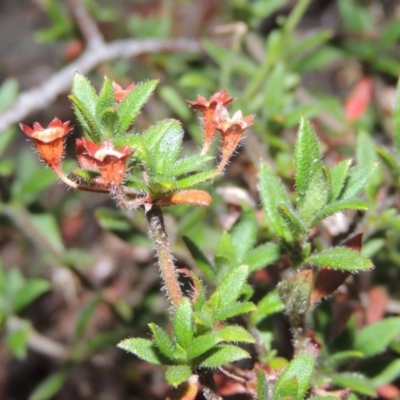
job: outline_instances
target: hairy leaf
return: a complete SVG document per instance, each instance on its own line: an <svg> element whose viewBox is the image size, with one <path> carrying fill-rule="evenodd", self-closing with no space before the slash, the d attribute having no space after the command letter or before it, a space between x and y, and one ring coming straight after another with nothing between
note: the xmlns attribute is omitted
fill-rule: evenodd
<svg viewBox="0 0 400 400"><path fill-rule="evenodd" d="M199 365L200 367L209 368L213 368L242 359L247 358L251 358L248 352L236 346L232 345L226 345L222 344L217 346L214 350L210 351L211 355L204 357Z"/></svg>
<svg viewBox="0 0 400 400"><path fill-rule="evenodd" d="M186 349L188 348L193 337L193 311L191 306L190 301L187 297L184 297L176 309L173 320L174 334L178 344L183 348Z"/></svg>
<svg viewBox="0 0 400 400"><path fill-rule="evenodd" d="M192 372L190 367L185 365L179 365L175 366L169 366L166 372L165 377L169 384L175 387L177 387L177 386L185 381L191 376Z"/></svg>

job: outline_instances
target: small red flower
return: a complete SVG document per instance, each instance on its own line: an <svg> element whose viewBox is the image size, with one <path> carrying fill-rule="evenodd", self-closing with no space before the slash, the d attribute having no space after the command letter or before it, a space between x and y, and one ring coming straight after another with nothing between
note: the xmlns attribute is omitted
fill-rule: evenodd
<svg viewBox="0 0 400 400"><path fill-rule="evenodd" d="M131 84L124 89L122 89L122 87L116 83L114 82L112 82L112 83L114 90L114 95L117 102L121 102L128 94L136 88L136 84L134 83Z"/></svg>
<svg viewBox="0 0 400 400"><path fill-rule="evenodd" d="M240 110L235 113L232 118L230 118L227 110L223 105L218 105L216 109L215 124L215 129L221 133L222 139L222 151L220 163L218 167L218 171L221 172L225 167L236 148L245 130L253 124L254 115L250 115L244 118Z"/></svg>
<svg viewBox="0 0 400 400"><path fill-rule="evenodd" d="M84 169L100 172L102 179L101 184L106 187L113 185L120 186L126 174L126 159L132 154L132 150L128 145L116 150L115 146L110 141L106 140L100 145L98 145L84 138L78 138L76 142L77 156L80 167Z"/></svg>
<svg viewBox="0 0 400 400"><path fill-rule="evenodd" d="M69 125L69 121L63 123L58 118L54 118L50 123L47 128L43 128L39 123L35 122L32 128L27 125L20 123L20 128L32 139L41 158L47 165L54 169L59 169L64 153L64 146L66 135L73 129Z"/></svg>
<svg viewBox="0 0 400 400"><path fill-rule="evenodd" d="M216 110L217 106L222 106L226 107L230 105L234 100L234 98L229 96L225 90L222 90L212 95L208 101L203 97L198 94L196 102L188 101L189 106L193 109L198 110L202 113L203 119L204 132L205 138L203 148L201 154L205 154L210 146L212 140L215 133L215 118Z"/></svg>

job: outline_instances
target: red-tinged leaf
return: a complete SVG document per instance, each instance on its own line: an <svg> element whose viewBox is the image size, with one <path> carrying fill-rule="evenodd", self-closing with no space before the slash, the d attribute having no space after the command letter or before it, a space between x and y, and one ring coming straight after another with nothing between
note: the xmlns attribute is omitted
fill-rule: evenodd
<svg viewBox="0 0 400 400"><path fill-rule="evenodd" d="M185 191L176 192L168 194L161 198L157 203L159 206L163 207L180 204L191 205L204 206L208 206L212 203L212 198L208 192L201 190L183 190Z"/></svg>
<svg viewBox="0 0 400 400"><path fill-rule="evenodd" d="M361 251L362 245L362 241L363 233L359 233L351 237L344 242L343 245L347 247L357 251Z"/></svg>
<svg viewBox="0 0 400 400"><path fill-rule="evenodd" d="M342 332L346 325L348 321L353 314L356 304L350 301L350 297L348 291L335 296L333 304L333 314L330 332L329 335L329 342L331 342Z"/></svg>
<svg viewBox="0 0 400 400"><path fill-rule="evenodd" d="M389 297L386 292L381 287L375 286L370 289L368 293L368 307L366 307L365 314L366 324L368 325L376 322L382 319L386 312L387 308L387 304L389 300Z"/></svg>
<svg viewBox="0 0 400 400"><path fill-rule="evenodd" d="M220 374L215 374L214 377L215 382L218 389L218 393L222 396L232 396L237 395L240 393L244 394L248 394L249 392L242 382L234 381Z"/></svg>
<svg viewBox="0 0 400 400"><path fill-rule="evenodd" d="M365 76L357 83L348 96L345 102L344 109L345 107L345 117L348 122L352 122L360 118L365 113L369 106L371 102L373 90L373 83L371 77Z"/></svg>
<svg viewBox="0 0 400 400"><path fill-rule="evenodd" d="M318 273L311 296L311 305L317 302L323 298L333 293L346 279L350 275L349 271L336 270L324 268Z"/></svg>
<svg viewBox="0 0 400 400"><path fill-rule="evenodd" d="M188 380L181 384L178 388L171 390L167 396L166 400L194 400L199 390L199 384L197 375L192 375Z"/></svg>
<svg viewBox="0 0 400 400"><path fill-rule="evenodd" d="M391 400L398 399L400 394L400 391L395 385L391 384L385 384L387 385L383 385L378 388L377 389L377 393L380 399L381 398Z"/></svg>

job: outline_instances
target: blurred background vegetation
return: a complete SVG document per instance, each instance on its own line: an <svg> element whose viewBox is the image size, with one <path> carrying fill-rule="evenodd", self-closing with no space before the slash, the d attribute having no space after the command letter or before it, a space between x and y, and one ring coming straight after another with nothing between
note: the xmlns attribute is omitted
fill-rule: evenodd
<svg viewBox="0 0 400 400"><path fill-rule="evenodd" d="M314 314L314 328L325 340L325 358L319 368L327 374L345 367L372 379L358 382L354 375L336 380L339 387L351 386L360 397L376 393L384 399L400 398L399 381L400 325L394 326L374 357L355 362L351 345L355 330L400 313L399 291L400 265L399 130L393 116L400 62L400 5L395 1L369 0L233 0L225 2L217 0L121 0L113 1L81 0L106 40L184 37L201 43L202 51L149 52L133 58L104 61L89 71L89 79L99 88L105 75L122 85L149 79L160 79L158 90L141 115L135 128L140 131L154 121L173 116L183 122L187 153L201 145L201 131L198 118L187 106L185 100L194 100L197 94L207 96L223 88L237 98L234 107L257 117L223 179L208 187L213 196L213 205L207 209L181 206L168 209L167 226L178 266L197 269L181 238L188 235L208 255L214 254L224 229L228 231L239 216L243 203L255 211L260 225L257 239L260 243L273 239L273 234L263 220L257 188L259 159L271 162L290 190L293 185L293 148L296 130L301 115L311 119L320 139L326 164L331 165L345 158L355 158L358 164L380 162L364 193L370 209L367 213L346 213L331 219L317 231L321 246L335 245L354 233L364 233L363 254L373 259L375 271L354 276L337 296L321 303ZM0 366L0 399L164 399L167 387L160 370L126 355L114 345L128 335L146 336L150 320L166 326L168 307L161 293L144 215L120 210L105 196L75 193L56 183L56 176L40 164L23 134L13 124L0 134ZM45 82L50 76L84 54L87 42L73 11L76 1L46 0L3 0L0 5L0 111L6 111L21 92ZM287 322L270 301L268 310L258 317L266 351L265 362L283 363L293 355ZM55 117L75 122L66 91L44 109L28 114L21 122L46 124ZM252 277L256 301L273 291L285 272L284 264L265 264ZM234 388L225 390L226 399L248 399ZM71 147L67 149L66 167L72 169ZM341 357L330 357L341 350Z"/></svg>

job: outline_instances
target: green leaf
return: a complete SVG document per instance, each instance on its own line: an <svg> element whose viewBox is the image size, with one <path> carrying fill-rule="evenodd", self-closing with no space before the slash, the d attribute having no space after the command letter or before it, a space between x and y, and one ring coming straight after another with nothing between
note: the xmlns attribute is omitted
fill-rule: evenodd
<svg viewBox="0 0 400 400"><path fill-rule="evenodd" d="M170 176L178 177L193 171L197 170L210 160L214 158L209 156L203 155L195 155L187 157L177 160L172 166L170 171L164 171L169 173Z"/></svg>
<svg viewBox="0 0 400 400"><path fill-rule="evenodd" d="M186 350L188 348L193 337L193 312L192 307L188 298L184 297L176 309L174 316L173 324L174 330L174 334L178 344Z"/></svg>
<svg viewBox="0 0 400 400"><path fill-rule="evenodd" d="M374 388L369 379L364 376L360 374L347 372L335 374L330 375L332 382L345 388L349 388L361 394L372 397L376 398L376 393Z"/></svg>
<svg viewBox="0 0 400 400"><path fill-rule="evenodd" d="M298 398L298 382L296 377L291 377L282 382L282 383L278 380L277 384L275 386L273 396L273 400L294 400Z"/></svg>
<svg viewBox="0 0 400 400"><path fill-rule="evenodd" d="M254 343L254 338L247 330L240 326L234 325L228 325L215 331L216 336L222 340L220 341L231 342L237 342Z"/></svg>
<svg viewBox="0 0 400 400"><path fill-rule="evenodd" d="M276 383L274 393L274 399L283 398L277 395L285 391L285 387L291 379L295 378L297 381L297 393L295 398L298 400L303 400L310 386L312 377L314 373L315 361L314 356L310 353L305 351L300 353L292 360L279 377Z"/></svg>
<svg viewBox="0 0 400 400"><path fill-rule="evenodd" d="M30 214L30 221L35 228L38 236L38 240L43 240L46 244L51 246L52 251L62 254L65 250L57 222L54 215L49 213L45 213L43 214Z"/></svg>
<svg viewBox="0 0 400 400"><path fill-rule="evenodd" d="M278 211L278 206L282 204L290 207L290 201L282 182L276 175L268 164L262 163L260 168L259 189L264 211L271 225L271 227L279 237L288 242L291 242L291 236L282 217Z"/></svg>
<svg viewBox="0 0 400 400"><path fill-rule="evenodd" d="M339 198L342 191L344 187L349 171L351 164L351 160L343 160L330 169L331 183L331 187L329 199L330 201L334 201Z"/></svg>
<svg viewBox="0 0 400 400"><path fill-rule="evenodd" d="M181 95L174 87L166 85L162 85L158 90L158 94L163 102L169 106L177 115L181 120L188 120L191 118L192 114L188 106L184 100L183 100Z"/></svg>
<svg viewBox="0 0 400 400"><path fill-rule="evenodd" d="M366 202L358 199L352 199L348 200L342 200L336 201L329 203L323 208L316 213L313 217L312 222L313 225L318 223L327 217L346 210L359 210L364 211L368 210L368 206Z"/></svg>
<svg viewBox="0 0 400 400"><path fill-rule="evenodd" d="M273 290L265 296L258 302L256 311L251 314L251 321L253 325L257 324L267 317L276 313L283 311L285 307L280 298L277 290Z"/></svg>
<svg viewBox="0 0 400 400"><path fill-rule="evenodd" d="M198 367L211 368L215 368L223 365L229 363L242 359L247 358L251 358L250 354L246 351L236 346L232 345L224 345L224 344L216 346L216 348L210 351L211 355L204 357Z"/></svg>
<svg viewBox="0 0 400 400"><path fill-rule="evenodd" d="M215 170L210 170L208 171L204 171L186 176L182 178L179 178L176 184L176 189L184 189L192 187L199 184L213 179L217 177L219 173Z"/></svg>
<svg viewBox="0 0 400 400"><path fill-rule="evenodd" d="M15 357L20 360L26 358L27 354L27 345L28 339L31 333L31 328L28 322L26 325L11 332L7 333L6 338L6 342L7 346Z"/></svg>
<svg viewBox="0 0 400 400"><path fill-rule="evenodd" d="M398 152L400 153L400 80L399 78L397 85L396 98L394 114L394 134L395 144Z"/></svg>
<svg viewBox="0 0 400 400"><path fill-rule="evenodd" d="M393 339L400 333L400 317L390 317L367 326L355 334L354 345L355 349L361 351L367 357L373 356L385 350Z"/></svg>
<svg viewBox="0 0 400 400"><path fill-rule="evenodd" d="M219 284L215 293L219 293L219 307L224 308L234 303L239 297L242 289L247 280L249 273L249 269L247 265L243 265L236 268L227 275L223 281Z"/></svg>
<svg viewBox="0 0 400 400"><path fill-rule="evenodd" d="M148 101L149 97L151 96L158 82L157 80L151 80L138 84L121 102L117 111L119 118L119 122L117 130L119 134L123 133L127 130L139 113L144 104Z"/></svg>
<svg viewBox="0 0 400 400"><path fill-rule="evenodd" d="M301 203L304 200L313 178L321 168L321 153L318 141L315 133L309 121L302 118L301 120L295 147L294 157L296 189Z"/></svg>
<svg viewBox="0 0 400 400"><path fill-rule="evenodd" d="M396 159L390 152L386 150L381 147L376 147L375 149L377 154L382 161L385 165L390 173L395 177L398 177L400 173L400 164Z"/></svg>
<svg viewBox="0 0 400 400"><path fill-rule="evenodd" d="M182 238L185 244L194 260L201 271L207 278L211 279L215 279L216 275L213 266L201 250L190 238L185 236Z"/></svg>
<svg viewBox="0 0 400 400"><path fill-rule="evenodd" d="M198 357L205 353L211 349L222 340L213 332L199 336L193 339L188 349L187 348L187 353L188 359L193 359Z"/></svg>
<svg viewBox="0 0 400 400"><path fill-rule="evenodd" d="M52 374L48 376L36 387L31 395L30 394L29 400L49 400L53 398L59 391L62 387L67 377L67 373L63 371L59 371Z"/></svg>
<svg viewBox="0 0 400 400"><path fill-rule="evenodd" d="M80 308L78 312L78 319L76 323L75 330L74 334L77 341L81 340L85 337L85 333L89 323L95 313L96 307L101 303L102 299L99 294L94 294L90 300L85 303L84 307Z"/></svg>
<svg viewBox="0 0 400 400"><path fill-rule="evenodd" d="M312 223L315 213L322 209L326 205L328 201L330 190L330 184L328 178L327 173L330 173L324 168L322 168L316 172L316 173L310 180L310 185L305 194L300 205L299 212L302 219L304 220L308 227L312 227Z"/></svg>
<svg viewBox="0 0 400 400"><path fill-rule="evenodd" d="M221 308L218 309L213 316L213 322L216 323L227 319L236 316L248 313L256 310L256 306L251 302L237 302L233 304L226 307L220 306Z"/></svg>
<svg viewBox="0 0 400 400"><path fill-rule="evenodd" d="M393 361L387 366L377 375L372 378L370 378L370 383L376 388L377 388L383 385L393 382L400 377L400 360L398 359Z"/></svg>
<svg viewBox="0 0 400 400"><path fill-rule="evenodd" d="M0 87L0 112L4 111L12 105L16 98L18 94L19 87L18 82L15 78L7 78L7 79L3 81ZM2 136L5 132L1 132ZM1 151L0 151L1 154L3 152Z"/></svg>
<svg viewBox="0 0 400 400"><path fill-rule="evenodd" d="M116 103L113 86L111 81L106 77L105 77L102 88L101 88L95 110L96 120L101 121L105 112L111 110L115 111L115 107Z"/></svg>
<svg viewBox="0 0 400 400"><path fill-rule="evenodd" d="M268 382L266 376L266 374L263 369L259 368L257 371L257 385L256 387L257 399L263 400L267 400L269 399L268 388Z"/></svg>
<svg viewBox="0 0 400 400"><path fill-rule="evenodd" d="M154 342L146 339L138 338L130 338L122 341L116 345L120 348L126 350L126 351L135 355L139 358L152 364L159 365L165 365L168 363L159 351Z"/></svg>
<svg viewBox="0 0 400 400"><path fill-rule="evenodd" d="M151 330L156 344L159 350L166 356L170 359L173 360L175 359L175 347L168 335L162 328L153 323L150 323L149 326Z"/></svg>
<svg viewBox="0 0 400 400"><path fill-rule="evenodd" d="M14 311L17 313L28 305L38 297L51 289L51 286L49 282L43 279L37 278L33 278L24 283L24 285L17 292L14 299L13 306Z"/></svg>
<svg viewBox="0 0 400 400"><path fill-rule="evenodd" d="M164 134L160 139L154 149L153 157L155 157L153 161L156 165L155 172L159 174L168 174L168 171L173 168L173 164L175 163L181 149L182 148L183 132L182 127L177 120L175 123L170 125L170 127Z"/></svg>
<svg viewBox="0 0 400 400"><path fill-rule="evenodd" d="M369 165L360 165L356 167L351 169L343 191L339 199L342 200L346 200L351 199L357 196L361 190L365 187L371 178L378 164L374 163Z"/></svg>
<svg viewBox="0 0 400 400"><path fill-rule="evenodd" d="M257 224L253 210L249 209L243 212L229 233L231 238L231 241L235 251L235 261L238 266L243 261L253 247L255 243L257 232Z"/></svg>
<svg viewBox="0 0 400 400"><path fill-rule="evenodd" d="M310 264L314 264L321 267L344 270L356 272L371 269L373 266L372 262L357 251L351 249L347 247L336 247L321 251L321 252L313 255L306 259L304 263Z"/></svg>
<svg viewBox="0 0 400 400"><path fill-rule="evenodd" d="M304 223L293 209L292 207L288 207L282 204L278 206L278 211L281 216L285 221L291 231L294 235L303 235L307 232L307 228Z"/></svg>
<svg viewBox="0 0 400 400"><path fill-rule="evenodd" d="M267 243L257 247L248 253L248 257L244 260L243 264L248 265L250 270L250 272L254 272L271 264L280 258L281 254L281 248L279 244L271 243Z"/></svg>
<svg viewBox="0 0 400 400"><path fill-rule="evenodd" d="M189 366L183 365L179 365L177 366L170 366L167 370L165 376L169 384L175 387L187 380L192 374L191 368Z"/></svg>

